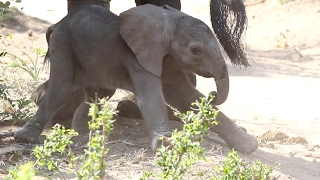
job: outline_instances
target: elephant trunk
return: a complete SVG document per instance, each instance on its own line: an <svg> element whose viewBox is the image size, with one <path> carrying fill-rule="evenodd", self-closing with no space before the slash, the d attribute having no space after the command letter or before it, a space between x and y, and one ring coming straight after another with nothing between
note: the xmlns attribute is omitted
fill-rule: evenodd
<svg viewBox="0 0 320 180"><path fill-rule="evenodd" d="M221 53L221 60L215 60L214 63L213 76L215 80L217 91L217 92L215 95L214 103L215 105L219 105L225 102L228 96L229 92L229 79L228 70L225 62Z"/></svg>
<svg viewBox="0 0 320 180"><path fill-rule="evenodd" d="M246 12L245 7L242 0L211 0L210 5L210 11L212 26L215 33L219 41L226 53L230 59L233 65L236 65L244 67L250 67L247 57L244 51L244 48L242 44L241 40L246 28L247 20Z"/></svg>

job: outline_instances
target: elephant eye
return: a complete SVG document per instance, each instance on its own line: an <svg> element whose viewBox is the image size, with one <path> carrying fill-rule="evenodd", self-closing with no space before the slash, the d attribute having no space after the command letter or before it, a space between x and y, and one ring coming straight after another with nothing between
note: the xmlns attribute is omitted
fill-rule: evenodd
<svg viewBox="0 0 320 180"><path fill-rule="evenodd" d="M193 46L189 49L191 49L191 52L195 55L200 55L202 53L200 47L194 46Z"/></svg>

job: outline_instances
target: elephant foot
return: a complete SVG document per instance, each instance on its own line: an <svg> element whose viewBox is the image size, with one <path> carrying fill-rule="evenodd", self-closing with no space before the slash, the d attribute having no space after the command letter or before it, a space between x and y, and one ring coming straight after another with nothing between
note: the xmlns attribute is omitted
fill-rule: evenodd
<svg viewBox="0 0 320 180"><path fill-rule="evenodd" d="M77 148L83 145L86 145L89 141L89 133L82 133L84 134L80 134L77 136L72 137L71 140L74 143L70 146L73 148Z"/></svg>
<svg viewBox="0 0 320 180"><path fill-rule="evenodd" d="M156 152L156 151L161 145L166 146L168 145L166 141L165 137L170 137L172 132L173 131L166 130L162 129L164 130L158 130L153 133L151 143L151 147L154 152ZM160 138L163 137L165 138Z"/></svg>
<svg viewBox="0 0 320 180"><path fill-rule="evenodd" d="M237 130L223 137L222 137L226 142L230 148L234 148L237 151L244 154L248 155L255 151L258 147L258 142L256 138L252 135L248 134L242 130L243 129L239 127Z"/></svg>
<svg viewBox="0 0 320 180"><path fill-rule="evenodd" d="M166 141L165 139L160 139L160 137L171 137L173 130L178 129L176 130L181 131L183 128L183 123L176 121L168 121L169 129L171 130L165 129L160 129L153 133L153 135L151 143L152 150L155 152L157 149L158 148L162 145L166 146L169 145Z"/></svg>
<svg viewBox="0 0 320 180"><path fill-rule="evenodd" d="M39 126L29 123L28 123L14 133L14 138L18 141L20 141L30 143L35 143L37 142L40 135L42 131Z"/></svg>
<svg viewBox="0 0 320 180"><path fill-rule="evenodd" d="M218 123L218 124L211 127L211 130L220 136L227 144L230 148L234 148L237 151L244 154L248 155L255 151L258 147L258 142L256 138L252 135L248 134L245 128L239 126L222 112L220 111L217 116L216 119Z"/></svg>

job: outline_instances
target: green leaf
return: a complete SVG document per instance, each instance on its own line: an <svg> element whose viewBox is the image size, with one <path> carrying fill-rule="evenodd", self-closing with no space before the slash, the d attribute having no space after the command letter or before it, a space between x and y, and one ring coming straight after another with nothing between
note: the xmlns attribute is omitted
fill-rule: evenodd
<svg viewBox="0 0 320 180"><path fill-rule="evenodd" d="M10 6L10 2L8 1L7 0L4 4L1 0L0 3L0 8L8 8Z"/></svg>

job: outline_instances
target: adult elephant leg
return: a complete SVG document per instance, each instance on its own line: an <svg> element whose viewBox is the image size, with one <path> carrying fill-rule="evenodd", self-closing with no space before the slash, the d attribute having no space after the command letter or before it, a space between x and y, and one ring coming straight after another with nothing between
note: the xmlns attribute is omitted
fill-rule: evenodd
<svg viewBox="0 0 320 180"><path fill-rule="evenodd" d="M89 109L90 107L88 103L92 103L95 102L96 98L101 98L108 97L108 99L112 97L115 92L115 90L106 89L100 88L86 88L86 89L82 91L86 93L84 93L86 98L84 99L74 115L74 117L72 121L72 129L73 129L81 134L90 132L89 131L88 122L91 118L88 115Z"/></svg>
<svg viewBox="0 0 320 180"><path fill-rule="evenodd" d="M181 10L181 4L180 0L135 0L136 4L136 6L144 5L146 4L150 4L158 6L170 5L169 6L179 10Z"/></svg>
<svg viewBox="0 0 320 180"><path fill-rule="evenodd" d="M185 76L182 71L171 74L163 75L163 92L167 103L178 109L179 111L184 112L190 110L191 103L205 96L201 93L190 84ZM234 122L227 117L224 113L220 111L217 117L218 124L210 128L222 138L224 139L230 148L234 148L239 152L246 154L249 154L255 151L258 147L258 143L254 136L250 135L245 132ZM217 111L219 109L213 105L213 106Z"/></svg>
<svg viewBox="0 0 320 180"><path fill-rule="evenodd" d="M70 13L75 10L79 7L79 5L89 4L92 5L97 5L103 7L107 9L110 9L110 0L68 0L68 13Z"/></svg>

